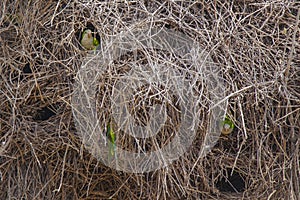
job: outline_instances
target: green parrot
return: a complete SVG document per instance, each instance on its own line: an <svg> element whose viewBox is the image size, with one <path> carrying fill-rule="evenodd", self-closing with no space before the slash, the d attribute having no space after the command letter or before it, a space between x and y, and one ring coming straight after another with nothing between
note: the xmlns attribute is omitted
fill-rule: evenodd
<svg viewBox="0 0 300 200"><path fill-rule="evenodd" d="M109 159L111 160L112 157L116 157L115 153L116 147L116 143L115 145L116 140L116 136L111 126L111 123L108 123L107 126L107 130L106 134L110 142L108 143L109 147Z"/></svg>
<svg viewBox="0 0 300 200"><path fill-rule="evenodd" d="M86 29L83 33L82 35L81 44L86 50L94 50L94 53L96 53L96 50L99 45L99 41L94 36L93 38L92 31L90 29Z"/></svg>
<svg viewBox="0 0 300 200"><path fill-rule="evenodd" d="M233 121L226 115L224 121L222 122L222 126L221 133L225 135L226 135L230 134L233 130L235 126L234 125Z"/></svg>

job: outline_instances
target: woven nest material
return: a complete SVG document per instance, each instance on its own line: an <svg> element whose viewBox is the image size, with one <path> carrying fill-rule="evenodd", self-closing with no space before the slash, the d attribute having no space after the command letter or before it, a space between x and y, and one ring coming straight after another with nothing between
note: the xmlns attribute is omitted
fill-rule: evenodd
<svg viewBox="0 0 300 200"><path fill-rule="evenodd" d="M252 0L236 1L123 1L100 2L96 1L35 1L5 0L0 3L0 184L0 199L262 199L300 199L300 22L300 4L296 1L263 1L258 3ZM76 77L90 53L85 51L80 44L81 33L88 28L95 32L94 36L100 40L102 46L112 37L147 23L154 27L164 27L181 33L191 38L208 52L224 83L224 98L220 101L227 102L225 110L235 126L232 133L220 136L216 144L206 156L200 156L204 138L208 132L210 109L214 104L209 100L211 91L200 82L195 82L194 93L203 94L199 100L199 120L196 136L191 146L184 155L164 168L145 173L134 173L119 171L104 165L86 145L78 131L72 109L72 98ZM190 66L173 53L161 51L155 53L141 48L139 52L129 53L110 63L106 75L96 79L99 117L103 127L110 119L112 102L106 100L106 96L111 96L116 85L114 81L117 76L130 70L132 66L141 66L150 60L167 61L185 71ZM157 135L154 146L153 140L143 140L141 146L148 151L163 146L172 139L176 125L180 124L176 97L166 95L167 101L159 97L148 100L147 107L140 103L146 90L150 96L160 92L161 87L153 88L142 86L139 90L142 95L134 97L135 101L130 106L138 123L143 124L148 117L149 106L157 103L168 102L168 117L165 128ZM119 145L128 150L137 151L137 141L121 131L116 131L119 135Z"/></svg>

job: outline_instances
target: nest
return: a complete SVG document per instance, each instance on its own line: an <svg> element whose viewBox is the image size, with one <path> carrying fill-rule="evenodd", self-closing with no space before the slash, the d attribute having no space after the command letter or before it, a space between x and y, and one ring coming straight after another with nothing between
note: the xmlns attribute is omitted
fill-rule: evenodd
<svg viewBox="0 0 300 200"><path fill-rule="evenodd" d="M65 1L36 1L6 0L1 3L0 28L0 189L0 199L184 199L300 199L299 147L300 143L300 34L299 23L300 13L299 4L295 1L276 1L256 3L250 0L232 2L220 1L117 1L113 2ZM200 155L204 140L208 133L210 109L214 105L210 100L212 92L200 81L194 81L193 94L200 94L198 116L201 120L197 125L196 137L188 150L175 161L164 167L150 172L134 173L119 171L103 164L85 143L78 131L73 113L72 98L76 77L89 53L80 45L81 32L88 27L101 42L101 46L112 37L146 23L151 23L151 27L164 27L181 33L191 38L208 52L224 83L224 96L221 102L227 102L226 112L236 126L230 135L221 135L211 151L202 157ZM176 96L169 95L157 96L165 88L160 85L148 86L143 85L138 90L140 95L135 96L129 106L137 123L144 125L149 117L150 107L156 104L166 103L168 117L163 128L154 139L144 140L138 145L135 138L114 127L120 138L117 145L131 151L137 151L139 145L143 151L151 151L162 147L172 140L177 126L181 122L178 116L180 112ZM131 52L110 63L104 76L96 80L98 104L97 110L102 127L111 119L111 97L116 86L116 78L127 72L134 66L141 66L150 60L166 61L179 68L183 72L188 69L193 70L184 60L171 52L151 52L142 48L137 54ZM146 100L148 105L138 103ZM188 81L190 77L191 73L185 76Z"/></svg>

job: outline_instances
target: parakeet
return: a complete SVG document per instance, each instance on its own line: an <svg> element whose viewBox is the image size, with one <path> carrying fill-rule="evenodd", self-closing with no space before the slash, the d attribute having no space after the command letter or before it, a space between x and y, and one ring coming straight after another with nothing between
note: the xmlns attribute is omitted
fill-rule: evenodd
<svg viewBox="0 0 300 200"><path fill-rule="evenodd" d="M116 146L115 141L116 143L116 136L111 126L111 123L108 123L107 128L107 136L110 142L109 144L108 142L109 148L109 159L110 159L115 156L116 156L115 153Z"/></svg>
<svg viewBox="0 0 300 200"><path fill-rule="evenodd" d="M86 29L83 33L82 35L81 44L86 50L94 50L95 53L96 51L97 46L98 48L99 43L98 38L97 40L94 36L93 38L92 31L90 29Z"/></svg>
<svg viewBox="0 0 300 200"><path fill-rule="evenodd" d="M221 133L225 135L229 134L233 131L234 127L234 124L232 120L227 116L225 116L225 118L223 122L222 121Z"/></svg>

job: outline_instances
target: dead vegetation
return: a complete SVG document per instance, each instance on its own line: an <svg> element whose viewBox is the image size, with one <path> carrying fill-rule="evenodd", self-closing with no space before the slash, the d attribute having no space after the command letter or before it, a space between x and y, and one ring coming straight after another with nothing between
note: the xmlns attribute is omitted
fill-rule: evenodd
<svg viewBox="0 0 300 200"><path fill-rule="evenodd" d="M195 199L300 199L300 155L299 151L300 139L300 27L299 22L300 4L295 1L262 1L258 3L250 0L238 1L138 1L59 1L3 0L0 5L0 180L0 199ZM79 43L81 31L87 27L97 32L97 37L104 41L136 24L153 22L153 26L163 26L183 33L192 38L209 52L213 61L219 68L225 82L228 105L227 113L233 118L236 126L232 134L228 136L221 136L216 145L206 157L199 159L199 153L207 125L209 102L204 94L201 110L199 114L203 122L199 127L195 141L187 153L168 167L148 173L136 174L117 171L102 164L85 148L76 130L71 103L74 79L86 55ZM117 69L132 62L132 56L126 55L112 65ZM122 143L129 149L135 149L133 138L123 138ZM147 109L135 107L140 118L147 117ZM167 54L152 54L152 58L173 60ZM115 84L107 85L100 94L109 93ZM145 141L144 148L153 149L151 142ZM165 133L172 135L172 128L165 127ZM141 65L145 62L142 55L138 60ZM163 134L158 137L168 140L167 136ZM108 76L107 81L111 83L112 79ZM170 113L177 114L171 108Z"/></svg>

